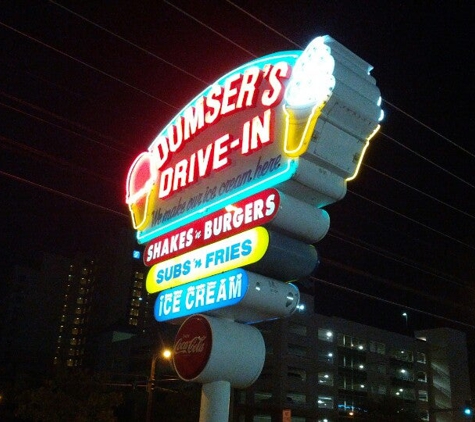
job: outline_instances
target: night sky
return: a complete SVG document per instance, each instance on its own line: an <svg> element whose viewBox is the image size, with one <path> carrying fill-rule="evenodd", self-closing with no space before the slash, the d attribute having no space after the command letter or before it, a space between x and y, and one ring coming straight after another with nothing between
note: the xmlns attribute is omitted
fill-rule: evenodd
<svg viewBox="0 0 475 422"><path fill-rule="evenodd" d="M372 73L382 94L385 116L380 133L373 139L358 178L348 184L348 193L342 201L326 207L332 220L329 234L316 245L322 260L314 281L317 310L404 332L403 310L408 312L409 330L447 325L465 331L472 340L475 333L475 148L473 144L474 3L470 1L409 2L405 1L187 1L40 1L6 0L0 10L0 189L1 197L0 256L3 274L13 263L34 262L42 250L71 254L99 240L102 232L131 226L124 198L126 173L135 156L146 148L174 115L205 87L230 70L257 57L279 51L302 49L315 37L328 34L375 67Z"/></svg>

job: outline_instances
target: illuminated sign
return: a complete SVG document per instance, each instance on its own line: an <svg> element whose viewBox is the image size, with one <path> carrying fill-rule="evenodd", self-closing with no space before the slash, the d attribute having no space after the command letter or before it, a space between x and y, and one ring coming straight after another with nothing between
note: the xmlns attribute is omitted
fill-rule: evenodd
<svg viewBox="0 0 475 422"><path fill-rule="evenodd" d="M241 269L236 269L214 276L173 288L160 293L157 298L154 312L156 320L160 322L188 316L197 313L201 313L217 309L236 304L243 298L247 291L248 287L248 280L246 272Z"/></svg>
<svg viewBox="0 0 475 422"><path fill-rule="evenodd" d="M153 293L161 291L223 272L257 262L263 257L269 245L269 233L264 227L257 227L230 237L154 265L150 270L146 279L146 288L149 293Z"/></svg>
<svg viewBox="0 0 475 422"><path fill-rule="evenodd" d="M191 380L199 375L205 368L209 361L212 349L213 341L212 329L207 319L200 315L195 315L187 319L180 328L176 336L173 349L173 358L174 366L179 376L185 380Z"/></svg>
<svg viewBox="0 0 475 422"><path fill-rule="evenodd" d="M274 218L279 208L280 198L278 191L274 189L269 189L264 191L214 213L155 239L146 246L143 258L145 265L150 266L159 262L198 248L249 229L256 226L265 224Z"/></svg>
<svg viewBox="0 0 475 422"><path fill-rule="evenodd" d="M275 53L249 62L223 76L193 99L157 136L147 150L138 155L129 170L126 185L126 198L139 244L146 243L268 188L273 187L318 207L340 200L346 194L346 182L356 175L369 141L379 128L378 122L382 119L381 96L374 79L370 76L371 66L329 36L315 38L305 50Z"/></svg>
<svg viewBox="0 0 475 422"><path fill-rule="evenodd" d="M138 156L129 171L126 198L138 236L139 243L143 243L184 224L262 190L291 178L298 165L296 158L305 152L319 113L330 97L335 83L333 75L334 60L324 42L324 37L315 40L302 58L308 65L299 64L294 76L291 71L302 51L278 53L254 60L225 75L190 102L161 132L146 151Z"/></svg>

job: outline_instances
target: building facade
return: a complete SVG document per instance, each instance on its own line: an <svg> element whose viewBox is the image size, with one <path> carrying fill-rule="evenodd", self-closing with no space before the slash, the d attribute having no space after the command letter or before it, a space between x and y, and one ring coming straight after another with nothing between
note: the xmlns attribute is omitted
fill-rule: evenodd
<svg viewBox="0 0 475 422"><path fill-rule="evenodd" d="M74 256L68 257L46 253L38 258L39 265L35 268L15 267L11 273L6 294L3 301L5 305L1 327L0 354L3 372L15 374L29 371L47 373L56 366L101 368L101 358L107 337L142 334L157 324L153 318L153 302L145 288L145 268L142 261L141 252L137 250L133 233L129 230L119 234L115 233L111 241L104 240L99 247L86 255L78 253Z"/></svg>
<svg viewBox="0 0 475 422"><path fill-rule="evenodd" d="M290 318L258 324L265 338L267 352L265 366L259 379L248 389L235 392L233 422L282 422L291 413L291 422L333 422L363 418L371 406L391 406L430 422L468 421L462 410L463 405L471 396L468 375L467 349L464 334L451 329L436 329L417 332L415 337L405 336L334 317L313 314L313 297L303 295L305 310L294 315Z"/></svg>

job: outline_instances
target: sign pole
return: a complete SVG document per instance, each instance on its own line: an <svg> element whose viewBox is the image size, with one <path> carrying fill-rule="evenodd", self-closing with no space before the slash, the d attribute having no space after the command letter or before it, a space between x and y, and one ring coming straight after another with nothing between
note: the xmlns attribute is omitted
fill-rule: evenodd
<svg viewBox="0 0 475 422"><path fill-rule="evenodd" d="M203 384L201 396L200 417L199 422L224 422L229 420L229 412L231 388L230 382L226 381L216 381Z"/></svg>

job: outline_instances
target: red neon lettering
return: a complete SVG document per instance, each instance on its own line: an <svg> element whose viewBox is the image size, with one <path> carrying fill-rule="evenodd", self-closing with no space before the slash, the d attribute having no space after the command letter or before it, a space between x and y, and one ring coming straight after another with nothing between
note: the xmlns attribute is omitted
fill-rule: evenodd
<svg viewBox="0 0 475 422"><path fill-rule="evenodd" d="M263 120L258 116L254 117L250 122L246 122L243 126L243 134L241 151L243 155L248 155L260 149L265 144L272 142L273 138L274 121L273 110L269 109L264 112Z"/></svg>
<svg viewBox="0 0 475 422"><path fill-rule="evenodd" d="M254 107L257 101L258 87L263 79L262 73L260 69L256 67L253 67L246 70L243 76L238 98L237 97L236 108L241 109L245 107Z"/></svg>
<svg viewBox="0 0 475 422"><path fill-rule="evenodd" d="M215 141L214 145L213 164L213 170L220 170L226 167L231 163L228 157L229 153L231 152L230 145L229 145L232 138L228 133Z"/></svg>
<svg viewBox="0 0 475 422"><path fill-rule="evenodd" d="M175 153L180 151L184 146L183 141L183 131L182 124L183 118L179 116L175 123L175 124L169 126L167 131L168 141L169 148L171 152Z"/></svg>
<svg viewBox="0 0 475 422"><path fill-rule="evenodd" d="M264 90L261 100L262 105L268 107L272 107L276 105L281 102L284 94L284 89L283 80L288 79L291 74L291 67L288 63L280 62L275 65L271 66L266 78L271 86L271 89Z"/></svg>
<svg viewBox="0 0 475 422"><path fill-rule="evenodd" d="M227 78L224 84L224 90L222 98L221 115L225 115L230 113L234 111L236 107L235 101L238 94L238 86L241 81L242 75L240 74L234 74Z"/></svg>
<svg viewBox="0 0 475 422"><path fill-rule="evenodd" d="M189 107L185 110L184 115L183 124L184 140L185 142L198 133L199 130L203 129L205 121L204 104L204 98L202 97L197 100L197 101L194 107Z"/></svg>
<svg viewBox="0 0 475 422"><path fill-rule="evenodd" d="M208 97L206 97L206 102L207 110L205 114L205 120L206 124L210 125L216 122L220 118L221 100L223 92L222 87L218 85L214 85L211 89L210 93Z"/></svg>

